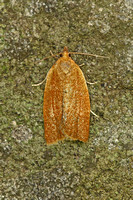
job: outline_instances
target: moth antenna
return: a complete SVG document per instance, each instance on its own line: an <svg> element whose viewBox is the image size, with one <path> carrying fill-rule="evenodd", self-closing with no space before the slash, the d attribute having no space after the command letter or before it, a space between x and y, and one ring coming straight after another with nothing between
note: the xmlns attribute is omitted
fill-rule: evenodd
<svg viewBox="0 0 133 200"><path fill-rule="evenodd" d="M41 60L43 60L50 59L48 58L54 57L58 55L61 55L62 53L62 52L57 54L53 54L50 56L46 57Z"/></svg>
<svg viewBox="0 0 133 200"><path fill-rule="evenodd" d="M51 55L53 56L54 55L52 51L50 50Z"/></svg>
<svg viewBox="0 0 133 200"><path fill-rule="evenodd" d="M103 56L92 54L79 52L69 52L69 54L73 54L84 55L96 57L104 58L108 58L110 57Z"/></svg>

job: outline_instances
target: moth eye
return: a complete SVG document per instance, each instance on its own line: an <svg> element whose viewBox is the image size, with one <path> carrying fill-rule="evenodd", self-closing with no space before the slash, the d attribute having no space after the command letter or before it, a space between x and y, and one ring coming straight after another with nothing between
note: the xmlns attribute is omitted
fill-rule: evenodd
<svg viewBox="0 0 133 200"><path fill-rule="evenodd" d="M60 54L60 58L61 57L64 55Z"/></svg>
<svg viewBox="0 0 133 200"><path fill-rule="evenodd" d="M71 54L69 54L69 57L71 57Z"/></svg>

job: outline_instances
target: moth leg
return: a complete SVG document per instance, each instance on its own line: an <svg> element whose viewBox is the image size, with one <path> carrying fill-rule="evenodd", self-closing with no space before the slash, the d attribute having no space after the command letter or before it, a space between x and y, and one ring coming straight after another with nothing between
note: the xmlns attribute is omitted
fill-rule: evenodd
<svg viewBox="0 0 133 200"><path fill-rule="evenodd" d="M48 72L44 80L41 82L37 84L32 84L33 87L36 86L42 85L46 80L47 78Z"/></svg>
<svg viewBox="0 0 133 200"><path fill-rule="evenodd" d="M78 66L80 67L84 66L84 63L83 63Z"/></svg>
<svg viewBox="0 0 133 200"><path fill-rule="evenodd" d="M46 80L46 76L45 79L41 82L37 84L32 84L33 87L36 86L42 85L45 81Z"/></svg>
<svg viewBox="0 0 133 200"><path fill-rule="evenodd" d="M92 83L87 81L86 81L86 83L91 85L95 84L99 83L97 82Z"/></svg>
<svg viewBox="0 0 133 200"><path fill-rule="evenodd" d="M95 114L91 109L90 111L91 113L98 118L99 118L99 116Z"/></svg>

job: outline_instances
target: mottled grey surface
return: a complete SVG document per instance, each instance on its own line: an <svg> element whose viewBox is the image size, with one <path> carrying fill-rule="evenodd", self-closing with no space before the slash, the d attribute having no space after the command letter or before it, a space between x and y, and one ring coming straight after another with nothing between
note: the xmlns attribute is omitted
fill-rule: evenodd
<svg viewBox="0 0 133 200"><path fill-rule="evenodd" d="M131 127L132 123L131 109L132 103L131 88L131 70L132 66L133 42L132 30L133 24L133 3L131 0L107 1L103 0L99 1L76 0L66 1L48 0L28 1L30 0L18 1L13 0L7 1L1 0L0 5L0 138L0 200L16 200L20 199L33 200L69 200L73 199L80 200L95 200L99 199L114 200L118 199L131 200L133 179L132 174L133 161L132 142L133 135ZM45 84L37 87L32 87L33 83L41 82L56 59L51 59L39 62L40 59L50 55L50 49L53 53L57 53L63 50L64 46L68 46L70 51L85 52L101 55L108 56L110 59L97 58L85 56L71 56L78 65L83 64L81 68L88 82L98 82L93 85L88 85L91 102L91 110L101 117L98 119L91 114L90 129L90 135L88 143L83 143L76 141L65 141L56 145L47 146L44 138L43 115L43 93Z"/></svg>

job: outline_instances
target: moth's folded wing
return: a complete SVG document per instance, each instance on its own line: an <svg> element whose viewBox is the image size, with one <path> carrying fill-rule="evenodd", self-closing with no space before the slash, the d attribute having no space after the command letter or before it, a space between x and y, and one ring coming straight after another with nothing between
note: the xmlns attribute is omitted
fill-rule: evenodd
<svg viewBox="0 0 133 200"><path fill-rule="evenodd" d="M62 87L62 83L59 76L58 75L56 69L53 68L55 67L52 67L49 72L47 76L47 79L45 87L44 96L44 104L43 108L44 120L45 133L45 137L47 144L51 144L56 143L60 140L64 139L64 135L63 135L61 127L62 125L62 104L63 94Z"/></svg>
<svg viewBox="0 0 133 200"><path fill-rule="evenodd" d="M90 103L88 90L84 76L82 72L79 67L75 64L77 69L78 70L74 70L74 72L69 79L69 84L67 84L66 93L66 94L64 97L65 104L64 105L64 126L65 128L64 133L70 137L75 140L79 140L85 142L88 140L89 132L90 109Z"/></svg>

